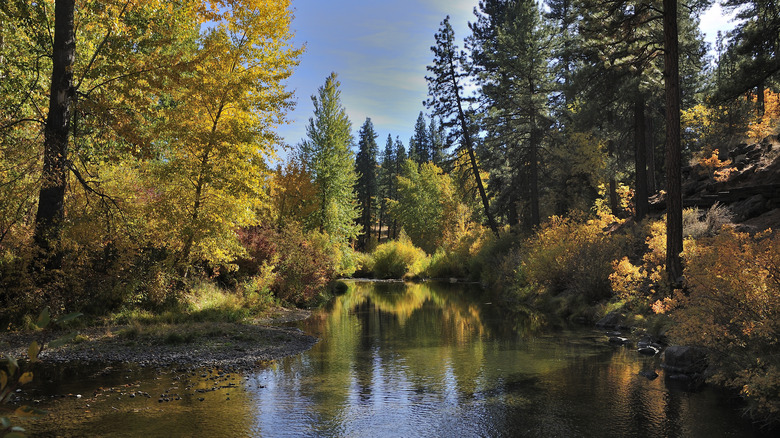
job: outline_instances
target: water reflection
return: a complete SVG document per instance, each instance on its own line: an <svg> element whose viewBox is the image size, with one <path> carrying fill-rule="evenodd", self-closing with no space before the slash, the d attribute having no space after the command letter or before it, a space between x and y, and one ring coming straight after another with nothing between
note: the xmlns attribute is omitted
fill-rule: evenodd
<svg viewBox="0 0 780 438"><path fill-rule="evenodd" d="M626 436L672 436L733 433L744 436L753 432L729 407L718 404L714 393L704 391L696 394L668 391L661 378L651 381L637 375L643 369L659 369L657 359L641 356L631 349L610 346L600 332L587 330L542 334L531 331L538 324L499 318L502 313L481 302L479 292L451 285L354 282L348 293L336 299L329 307L306 323L303 329L318 334L323 340L306 354L283 361L254 376L257 415L254 430L268 436ZM518 333L514 327L528 329Z"/></svg>
<svg viewBox="0 0 780 438"><path fill-rule="evenodd" d="M56 413L38 425L36 436L359 436L566 436L755 436L759 435L713 390L691 393L667 388L657 358L638 355L633 349L610 345L602 332L586 329L551 332L538 331L540 319L527 315L508 318L502 308L484 303L482 290L461 285L351 282L349 291L301 324L301 328L322 338L312 351L276 362L248 376L230 376L233 386L206 393L202 397L190 387L184 400L168 403L157 402L157 393L215 381L211 377L170 375L111 373L94 380L68 377L69 387L59 388L60 393L85 393L84 399L66 398L49 405ZM122 384L153 393L152 398L126 396L131 389ZM644 370L656 370L662 377L651 381L637 374Z"/></svg>

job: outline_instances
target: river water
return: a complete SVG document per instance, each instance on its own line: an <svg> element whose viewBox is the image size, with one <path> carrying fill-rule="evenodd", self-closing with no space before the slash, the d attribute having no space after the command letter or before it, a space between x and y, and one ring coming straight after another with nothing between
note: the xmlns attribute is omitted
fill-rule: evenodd
<svg viewBox="0 0 780 438"><path fill-rule="evenodd" d="M51 411L44 419L23 423L34 436L283 436L412 437L419 436L640 437L757 437L760 433L739 416L738 408L726 395L708 387L693 392L665 378L657 357L642 356L630 347L610 345L604 333L596 329L542 330L538 317L510 317L498 306L487 302L477 287L427 283L422 284L351 282L349 291L302 323L300 328L322 339L307 353L265 364L249 374L217 370L155 372L130 365L103 369L60 370L44 377L50 383L36 396L38 406ZM651 380L638 374L642 371L656 371L660 377Z"/></svg>

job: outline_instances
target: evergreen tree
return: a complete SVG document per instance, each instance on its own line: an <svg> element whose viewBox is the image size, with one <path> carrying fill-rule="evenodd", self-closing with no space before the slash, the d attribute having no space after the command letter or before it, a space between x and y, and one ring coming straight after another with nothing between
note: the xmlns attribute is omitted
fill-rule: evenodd
<svg viewBox="0 0 780 438"><path fill-rule="evenodd" d="M396 199L395 190L396 168L395 159L395 150L392 136L388 134L384 151L382 152L380 169L378 178L379 196L379 222L378 241L380 241L388 213L387 204L388 200ZM388 226L388 237L390 237L389 228Z"/></svg>
<svg viewBox="0 0 780 438"><path fill-rule="evenodd" d="M442 167L446 157L446 149L445 136L442 124L436 122L435 118L431 117L427 133L430 144L431 161L438 167Z"/></svg>
<svg viewBox="0 0 780 438"><path fill-rule="evenodd" d="M414 133L410 140L409 147L409 154L411 159L419 164L431 161L431 150L430 141L423 112L420 112L417 119L414 130Z"/></svg>
<svg viewBox="0 0 780 438"><path fill-rule="evenodd" d="M488 225L493 233L498 235L498 229L492 214L476 157L472 129L469 125L469 118L465 106L466 100L462 94L468 72L468 60L464 52L459 51L454 39L454 32L447 16L441 23L441 27L435 35L436 45L430 48L434 54L433 65L429 65L427 69L433 76L426 76L429 92L429 97L425 103L427 107L433 110L433 116L441 118L443 124L447 127L453 129L453 134L461 138L460 147L464 149L468 155L471 168L483 206Z"/></svg>
<svg viewBox="0 0 780 438"><path fill-rule="evenodd" d="M398 196L398 186L397 179L402 173L403 165L409 158L407 154L406 149L399 137L396 137L394 148L394 159L392 163L393 167L392 186L392 190L388 199L397 200ZM397 238L400 231L399 225L397 220L394 217L389 232L389 237Z"/></svg>
<svg viewBox="0 0 780 438"><path fill-rule="evenodd" d="M354 223L360 215L354 190L357 179L354 166L354 157L350 148L353 142L351 131L351 123L340 101L340 84L335 73L331 73L316 95L311 96L314 107L314 117L310 118L307 128L308 140L303 141L300 146L302 159L307 169L311 174L317 189L317 208L307 219L307 226L328 234L333 242L339 244L344 251L349 241L358 235L359 227Z"/></svg>
<svg viewBox="0 0 780 438"><path fill-rule="evenodd" d="M759 99L759 111L762 111L763 89L773 83L776 87L780 78L780 4L775 0L726 0L723 4L725 8L737 11L738 24L731 34L722 61L728 60L733 71L718 83L717 100L732 99L752 91Z"/></svg>
<svg viewBox="0 0 780 438"><path fill-rule="evenodd" d="M491 183L499 212L505 214L510 225L516 225L519 221L520 196L525 199L527 207L526 224L531 227L540 224L539 201L540 197L539 182L540 153L543 135L550 125L547 100L552 90L552 82L549 70L552 42L551 32L541 19L541 14L533 0L485 0L480 3L477 22L471 25L473 35L471 40L485 107L486 157L491 173Z"/></svg>
<svg viewBox="0 0 780 438"><path fill-rule="evenodd" d="M367 118L359 132L358 151L355 164L358 177L356 188L358 202L361 209L360 225L364 233L359 240L359 247L363 250L367 249L371 240L371 231L373 227L376 208L377 210L376 200L378 192L377 167L377 161L378 147L376 141L377 136L370 118Z"/></svg>

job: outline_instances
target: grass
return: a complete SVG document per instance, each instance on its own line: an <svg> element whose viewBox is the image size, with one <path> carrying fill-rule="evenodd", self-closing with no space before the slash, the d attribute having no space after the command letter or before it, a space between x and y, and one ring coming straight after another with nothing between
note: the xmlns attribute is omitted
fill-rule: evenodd
<svg viewBox="0 0 780 438"><path fill-rule="evenodd" d="M264 292L255 290L247 291L240 287L236 290L228 290L220 287L214 283L205 281L194 284L189 293L185 295L181 301L175 305L160 311L154 311L146 309L126 307L119 311L108 316L104 322L113 325L122 325L138 323L143 325L158 324L179 324L191 322L223 322L240 323L262 315L271 307L274 301L270 296L258 298Z"/></svg>

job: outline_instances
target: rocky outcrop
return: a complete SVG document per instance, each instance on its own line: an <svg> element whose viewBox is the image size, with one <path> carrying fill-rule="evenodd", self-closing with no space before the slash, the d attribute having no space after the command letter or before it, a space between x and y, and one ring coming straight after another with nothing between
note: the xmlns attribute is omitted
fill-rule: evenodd
<svg viewBox="0 0 780 438"><path fill-rule="evenodd" d="M724 162L731 161L725 168L729 169L727 179L716 178L711 168L707 168L701 164L686 167L682 169L683 176L682 187L684 207L708 208L717 203L728 206L734 214L734 221L740 223L759 217L780 208L780 138L776 135L771 135L758 142L750 144L743 143L731 148L720 148L718 159ZM658 194L650 198L651 208L658 211L665 209L666 204L663 194Z"/></svg>

